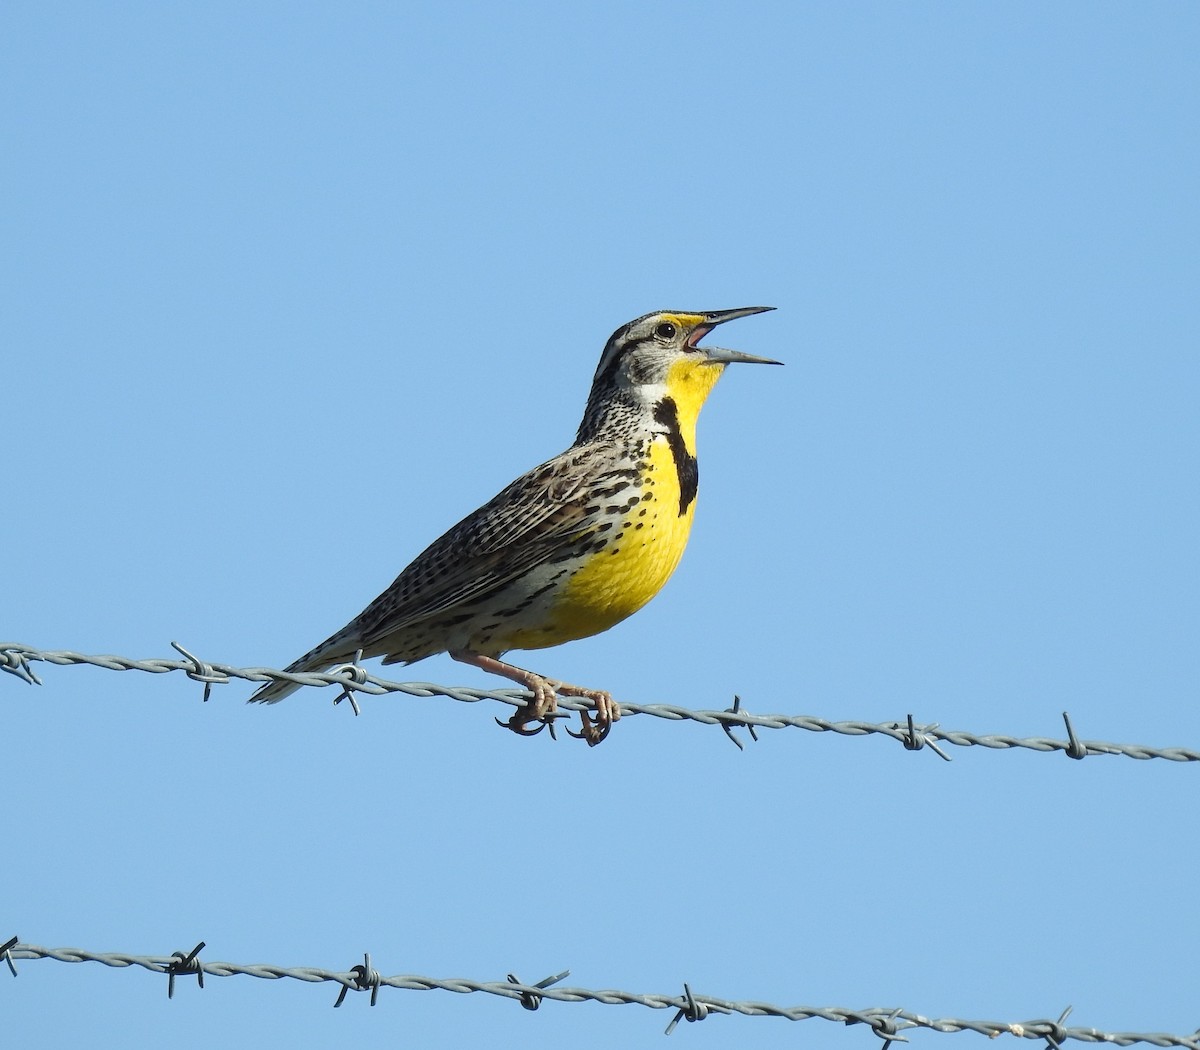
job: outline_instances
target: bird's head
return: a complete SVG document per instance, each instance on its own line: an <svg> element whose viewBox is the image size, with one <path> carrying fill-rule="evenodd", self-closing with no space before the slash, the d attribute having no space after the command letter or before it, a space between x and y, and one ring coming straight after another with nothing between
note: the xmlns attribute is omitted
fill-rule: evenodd
<svg viewBox="0 0 1200 1050"><path fill-rule="evenodd" d="M581 435L590 422L609 416L608 406L615 404L630 409L651 409L666 397L672 397L682 413L693 418L727 365L733 363L781 364L781 362L729 349L698 344L713 328L728 321L773 309L773 307L747 307L727 310L702 312L660 311L644 315L622 326L609 338L596 371Z"/></svg>

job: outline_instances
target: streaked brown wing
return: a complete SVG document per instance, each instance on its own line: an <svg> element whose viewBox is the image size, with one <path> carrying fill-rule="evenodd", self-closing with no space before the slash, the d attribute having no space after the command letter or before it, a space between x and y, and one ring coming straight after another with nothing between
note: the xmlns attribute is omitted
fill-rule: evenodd
<svg viewBox="0 0 1200 1050"><path fill-rule="evenodd" d="M525 573L592 528L600 514L589 502L594 483L612 470L613 451L610 445L575 448L537 467L510 484L494 498L447 531L416 558L358 618L363 646L368 647L407 625L487 596Z"/></svg>

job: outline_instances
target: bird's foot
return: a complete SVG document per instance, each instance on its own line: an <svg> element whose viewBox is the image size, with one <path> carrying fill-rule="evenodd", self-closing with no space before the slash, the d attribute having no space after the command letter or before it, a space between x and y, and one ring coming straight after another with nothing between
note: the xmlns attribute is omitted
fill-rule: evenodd
<svg viewBox="0 0 1200 1050"><path fill-rule="evenodd" d="M557 697L554 683L544 677L528 673L528 677L522 682L533 694L533 699L520 708L505 722L497 722L517 734L524 736L536 735L549 725L553 736L553 722L557 715ZM529 730L525 727L533 722L541 723L535 728Z"/></svg>
<svg viewBox="0 0 1200 1050"><path fill-rule="evenodd" d="M580 712L582 726L581 733L567 732L572 736L586 741L589 746L595 746L607 738L613 723L621 717L620 707L607 691L590 689L551 679L492 657L467 650L450 651L452 658L506 678L526 688L534 695L505 722L496 719L496 723L522 736L538 735L547 725L554 737L554 720L560 716L557 712L557 695L576 696L591 700L595 706L595 720L586 712ZM535 722L542 723L535 728L525 728Z"/></svg>
<svg viewBox="0 0 1200 1050"><path fill-rule="evenodd" d="M620 707L607 691L587 689L562 683L555 683L559 693L591 699L595 704L595 722L586 711L580 711L580 717L582 725L581 732L576 733L568 729L567 733L576 738L585 740L590 747L596 746L606 738L611 730L613 723L621 717Z"/></svg>

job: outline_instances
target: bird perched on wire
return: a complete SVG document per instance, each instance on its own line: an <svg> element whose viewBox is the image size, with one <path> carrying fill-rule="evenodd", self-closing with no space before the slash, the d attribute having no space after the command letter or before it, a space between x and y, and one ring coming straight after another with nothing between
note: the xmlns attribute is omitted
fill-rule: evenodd
<svg viewBox="0 0 1200 1050"><path fill-rule="evenodd" d="M523 735L538 733L554 717L557 694L586 698L595 705L595 722L583 711L581 737L593 746L605 738L621 711L608 692L571 685L509 664L500 658L510 650L540 649L603 632L641 608L659 591L679 563L693 522L698 479L694 431L701 406L728 364L782 362L698 343L717 325L773 308L750 307L698 313L664 311L647 314L617 329L604 347L575 442L565 452L530 470L435 541L350 623L287 667L288 672L321 671L354 658L384 656L383 664L414 662L441 652L530 689L533 699L503 724ZM279 679L256 691L250 701L273 704L300 687Z"/></svg>

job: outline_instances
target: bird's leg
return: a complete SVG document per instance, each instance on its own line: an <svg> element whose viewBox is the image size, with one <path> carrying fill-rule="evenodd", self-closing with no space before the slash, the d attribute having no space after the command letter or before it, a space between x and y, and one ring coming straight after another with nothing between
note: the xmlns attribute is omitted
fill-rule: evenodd
<svg viewBox="0 0 1200 1050"><path fill-rule="evenodd" d="M544 677L494 658L464 650L459 650L448 653L453 659L475 666L487 672L502 676L533 692L533 700L515 712L507 723L501 723L520 735L530 736L535 735L551 720L555 712L557 699L553 683ZM528 730L524 728L530 722L544 723L536 729Z"/></svg>
<svg viewBox="0 0 1200 1050"><path fill-rule="evenodd" d="M557 694L579 696L592 700L596 706L596 721L592 722L585 711L580 713L583 726L581 733L571 735L586 740L590 746L595 746L607 736L613 722L620 717L620 709L608 692L580 687L545 677L494 658L463 650L456 650L448 654L454 659L504 677L530 690L533 694L533 701L515 712L507 723L501 723L520 735L530 736L540 732L542 727L529 731L524 727L531 722L551 723L556 711Z"/></svg>

